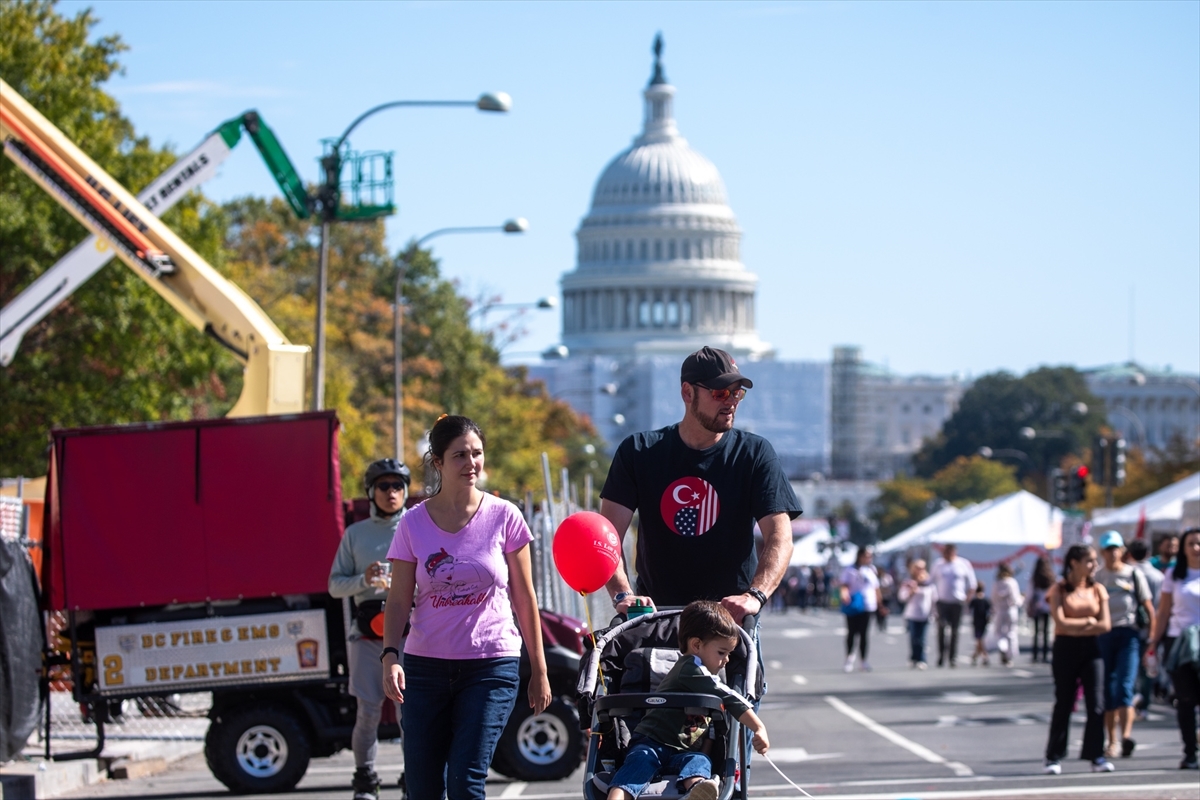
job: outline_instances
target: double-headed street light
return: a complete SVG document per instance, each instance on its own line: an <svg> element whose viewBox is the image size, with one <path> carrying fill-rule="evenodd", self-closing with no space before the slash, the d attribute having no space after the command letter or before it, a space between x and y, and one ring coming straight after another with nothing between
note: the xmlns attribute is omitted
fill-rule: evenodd
<svg viewBox="0 0 1200 800"><path fill-rule="evenodd" d="M321 159L323 179L314 204L321 220L317 296L317 313L314 352L313 408L320 411L323 407L325 376L325 337L326 315L325 303L328 278L329 225L337 219L340 202L340 179L342 167L342 148L351 132L365 119L380 111L401 107L473 107L481 111L506 113L511 109L512 101L507 93L484 93L475 100L407 100L385 103L372 108L358 116L332 145L329 152ZM388 180L390 187L390 159L389 155ZM382 213L392 213L390 207Z"/></svg>
<svg viewBox="0 0 1200 800"><path fill-rule="evenodd" d="M517 234L526 232L530 227L526 218L518 217L496 226L465 226L441 228L426 234L415 241L401 256L396 275L393 318L394 326L394 394L393 401L394 423L394 448L397 460L403 463L404 458L402 395L402 322L403 284L409 264L409 254L417 252L422 244L436 237L450 234L493 233Z"/></svg>

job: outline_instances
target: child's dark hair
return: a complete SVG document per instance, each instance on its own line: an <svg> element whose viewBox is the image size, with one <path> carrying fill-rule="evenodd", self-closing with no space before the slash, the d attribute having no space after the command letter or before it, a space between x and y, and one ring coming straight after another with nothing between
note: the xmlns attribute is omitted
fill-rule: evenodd
<svg viewBox="0 0 1200 800"><path fill-rule="evenodd" d="M443 415L435 423L428 435L429 447L424 456L426 479L426 494L431 496L437 494L441 487L440 474L433 464L433 459L442 460L448 447L454 440L471 432L475 433L479 438L481 443L486 447L486 438L477 424L468 417L456 415Z"/></svg>
<svg viewBox="0 0 1200 800"><path fill-rule="evenodd" d="M738 626L728 611L716 601L698 600L687 605L681 612L678 635L680 652L687 652L689 639L697 638L704 642L718 638L729 639L738 637Z"/></svg>

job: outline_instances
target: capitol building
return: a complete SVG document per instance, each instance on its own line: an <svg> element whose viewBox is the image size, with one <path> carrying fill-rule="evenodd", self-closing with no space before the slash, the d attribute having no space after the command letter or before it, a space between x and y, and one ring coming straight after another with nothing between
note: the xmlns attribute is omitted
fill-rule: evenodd
<svg viewBox="0 0 1200 800"><path fill-rule="evenodd" d="M822 471L829 462L829 365L824 362L781 362L756 331L755 296L759 280L740 260L742 235L717 168L681 136L674 115L675 88L666 81L658 38L651 80L644 90L644 123L642 132L604 168L592 192L591 206L577 231L576 268L562 276L562 342L569 356L530 367L530 377L544 381L551 393L590 417L611 450L628 434L677 422L682 416L678 370L684 357L707 344L732 352L756 386L739 411L738 426L769 438L791 473Z"/></svg>

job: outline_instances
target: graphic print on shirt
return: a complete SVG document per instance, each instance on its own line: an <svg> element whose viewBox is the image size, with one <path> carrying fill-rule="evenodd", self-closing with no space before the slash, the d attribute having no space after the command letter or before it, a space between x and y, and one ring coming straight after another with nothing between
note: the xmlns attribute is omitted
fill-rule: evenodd
<svg viewBox="0 0 1200 800"><path fill-rule="evenodd" d="M719 498L714 487L706 481L697 477L685 477L674 482L667 487L662 497L660 507L663 520L667 527L678 535L690 537L702 535L712 528L716 521L720 510Z"/></svg>
<svg viewBox="0 0 1200 800"><path fill-rule="evenodd" d="M431 554L425 561L425 569L431 580L432 604L435 609L453 605L457 606L476 605L485 602L489 590L494 582L492 576L484 569L471 561L451 556L443 548L437 553Z"/></svg>

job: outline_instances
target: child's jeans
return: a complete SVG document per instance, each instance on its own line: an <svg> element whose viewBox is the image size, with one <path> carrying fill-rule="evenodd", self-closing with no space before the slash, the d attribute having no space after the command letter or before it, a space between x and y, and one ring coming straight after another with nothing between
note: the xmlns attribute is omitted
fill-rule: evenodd
<svg viewBox="0 0 1200 800"><path fill-rule="evenodd" d="M692 751L677 751L635 732L630 739L630 748L622 765L612 780L610 787L623 789L635 798L640 796L658 774L678 774L677 788L682 789L683 780L695 777L706 779L711 778L711 763L709 757L703 753Z"/></svg>

